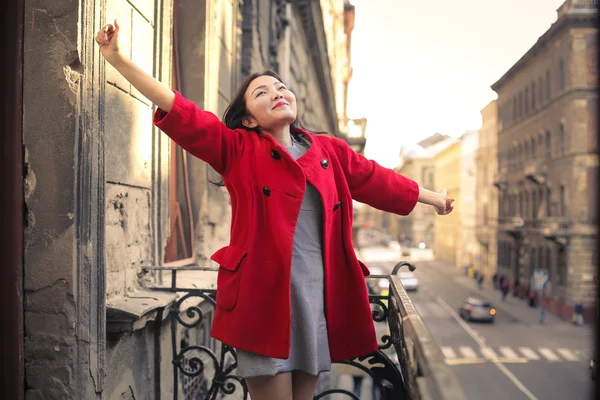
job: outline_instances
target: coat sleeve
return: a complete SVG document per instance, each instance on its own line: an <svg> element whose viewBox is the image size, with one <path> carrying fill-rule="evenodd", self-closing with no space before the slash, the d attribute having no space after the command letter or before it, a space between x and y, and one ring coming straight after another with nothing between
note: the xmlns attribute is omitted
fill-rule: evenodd
<svg viewBox="0 0 600 400"><path fill-rule="evenodd" d="M417 202L419 194L419 187L416 182L397 173L391 169L385 168L357 153L342 139L334 138L333 140L336 151L347 180L351 194L353 199L384 211L407 216L414 208Z"/></svg>
<svg viewBox="0 0 600 400"><path fill-rule="evenodd" d="M174 91L176 96L173 106L168 113L158 108L154 114L153 123L170 137L176 143L186 151L208 163L221 175L226 175L231 165L243 150L244 137L243 133L228 128L211 112L200 110L193 101L185 99L179 92Z"/></svg>

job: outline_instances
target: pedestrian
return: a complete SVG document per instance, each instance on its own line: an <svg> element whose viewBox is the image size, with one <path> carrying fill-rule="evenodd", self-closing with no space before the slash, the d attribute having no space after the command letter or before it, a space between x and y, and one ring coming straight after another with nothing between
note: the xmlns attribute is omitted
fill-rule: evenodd
<svg viewBox="0 0 600 400"><path fill-rule="evenodd" d="M510 284L508 278L506 278L502 277L505 279L502 279L502 301L506 301L506 299L510 289Z"/></svg>
<svg viewBox="0 0 600 400"><path fill-rule="evenodd" d="M480 273L478 277L477 283L478 285L479 290L482 290L483 287L484 277L482 273Z"/></svg>
<svg viewBox="0 0 600 400"><path fill-rule="evenodd" d="M494 289L497 289L498 287L498 274L496 273L494 273L492 280L493 281L493 285Z"/></svg>
<svg viewBox="0 0 600 400"><path fill-rule="evenodd" d="M226 111L222 122L212 113L198 109L196 105L143 71L119 50L119 26L117 20L99 30L96 40L105 59L143 95L158 107L153 122L182 148L211 165L222 177L231 199L232 214L230 244L214 253L210 258L220 265L217 280L216 306L211 336L236 349L238 376L245 378L252 400L312 399L316 390L319 372L330 370L331 362L351 359L376 351L378 346L364 277L369 274L368 268L357 259L352 244L352 198L396 215L408 215L418 202L432 205L438 214L445 215L453 210L453 199L448 198L447 191L435 192L423 189L415 182L356 153L342 140L326 134L314 134L300 128L297 123L296 97L273 71L254 73L245 79ZM374 96L380 86L373 86Z"/></svg>

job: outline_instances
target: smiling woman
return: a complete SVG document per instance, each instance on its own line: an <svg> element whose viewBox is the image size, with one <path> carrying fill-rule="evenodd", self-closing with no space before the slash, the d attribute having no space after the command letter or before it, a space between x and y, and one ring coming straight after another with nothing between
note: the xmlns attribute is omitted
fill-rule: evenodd
<svg viewBox="0 0 600 400"><path fill-rule="evenodd" d="M116 21L98 32L96 40L104 57L137 89L158 107L153 122L184 150L211 165L222 177L231 199L232 217L229 244L214 253L211 259L219 264L215 312L211 336L238 350L238 376L246 379L252 399L313 399L319 373L330 370L332 362L346 360L374 352L378 348L364 276L370 273L357 259L352 242L352 199L385 211L403 215L409 214L418 201L434 206L438 213L444 215L452 211L452 201L445 191L436 193L420 188L417 183L356 153L343 140L327 135L315 135L299 127L295 96L273 71L253 74L246 78L225 113L224 122L150 76L119 51L119 26Z"/></svg>

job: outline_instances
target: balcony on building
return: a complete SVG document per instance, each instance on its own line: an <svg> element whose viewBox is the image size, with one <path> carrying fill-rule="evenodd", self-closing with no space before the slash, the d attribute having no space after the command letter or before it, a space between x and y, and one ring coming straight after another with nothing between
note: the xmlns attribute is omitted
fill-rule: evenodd
<svg viewBox="0 0 600 400"><path fill-rule="evenodd" d="M523 230L525 227L525 222L523 218L517 216L515 217L502 217L498 219L498 227L500 231L503 231L515 238L521 238L523 235Z"/></svg>
<svg viewBox="0 0 600 400"><path fill-rule="evenodd" d="M537 185L543 185L546 183L547 169L547 165L535 160L527 160L524 164L523 172L525 179L529 180Z"/></svg>
<svg viewBox="0 0 600 400"><path fill-rule="evenodd" d="M560 245L566 245L567 241L572 225L568 218L564 217L544 217L539 220L539 227L540 231L545 238Z"/></svg>
<svg viewBox="0 0 600 400"><path fill-rule="evenodd" d="M493 182L493 184L497 189L501 191L505 191L507 187L508 177L507 168L500 168Z"/></svg>
<svg viewBox="0 0 600 400"><path fill-rule="evenodd" d="M373 353L350 360L337 362L332 365L332 372L341 375L363 376L365 380L370 380L382 399L396 399L467 400L465 395L449 365L445 361L441 348L436 343L400 281L399 272L406 267L412 271L416 268L408 262L399 262L390 275L371 275L366 278L374 324L385 324L385 333L377 327L379 348ZM234 349L214 340L209 340L203 343L194 343L192 338L185 337L186 328L199 327L206 338L212 325L212 319L216 305L216 288L214 284L217 268L189 265L181 267L149 266L144 270L163 273L162 283L151 287L152 291L163 297L173 296L166 308L177 322L171 325L173 379L177 382L184 381L186 385L176 384L174 388L173 399L187 398L186 387L193 385L205 388L193 397L200 400L218 398L217 394L230 394L223 398L250 399L246 385L236 374L237 357ZM332 395L344 398L357 398L345 389L332 386L318 392L315 399L328 398ZM124 319L136 320L136 315L121 313L118 325L112 313L107 324L113 328L123 327ZM381 283L385 279L390 287L386 294L375 290ZM159 328L164 318L162 313L154 320Z"/></svg>

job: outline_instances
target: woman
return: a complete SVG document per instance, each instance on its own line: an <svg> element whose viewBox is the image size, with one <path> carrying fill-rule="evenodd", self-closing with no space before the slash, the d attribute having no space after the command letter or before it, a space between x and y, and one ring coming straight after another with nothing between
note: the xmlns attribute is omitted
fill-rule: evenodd
<svg viewBox="0 0 600 400"><path fill-rule="evenodd" d="M433 206L442 215L453 211L452 201L445 192L436 193L420 188L416 183L357 154L342 140L326 135L313 135L297 127L296 98L273 72L251 75L243 83L225 114L223 123L211 113L199 110L195 105L150 76L119 52L119 26L116 20L98 32L96 39L103 55L128 81L157 106L154 123L189 153L207 162L221 175L231 197L232 217L230 245L217 251L211 258L220 265L217 281L217 302L211 335L238 350L238 375L245 378L253 400L313 399L319 373L329 370L332 361L349 359L375 351L377 345L364 276L368 275L368 269L356 259L351 240L352 198L389 212L408 215L418 201Z"/></svg>

